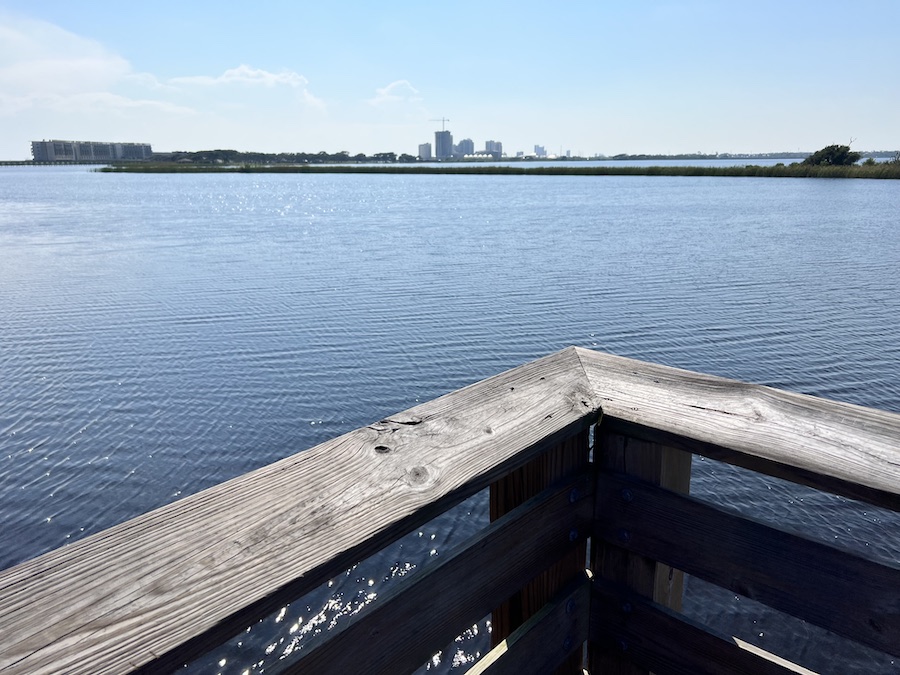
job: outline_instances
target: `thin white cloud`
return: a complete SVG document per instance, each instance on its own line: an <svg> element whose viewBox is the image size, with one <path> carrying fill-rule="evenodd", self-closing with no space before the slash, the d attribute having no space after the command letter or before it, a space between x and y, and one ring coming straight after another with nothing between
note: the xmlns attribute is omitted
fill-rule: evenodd
<svg viewBox="0 0 900 675"><path fill-rule="evenodd" d="M130 73L123 77L123 82L135 85L144 89L159 91L177 91L177 88L161 81L154 75L150 73Z"/></svg>
<svg viewBox="0 0 900 675"><path fill-rule="evenodd" d="M72 115L80 113L110 114L144 110L177 115L193 115L197 112L191 108L153 99L136 99L108 92L56 93L38 92L19 96L0 93L0 116L7 116L33 109L39 109Z"/></svg>
<svg viewBox="0 0 900 675"><path fill-rule="evenodd" d="M368 104L378 107L390 104L402 102L418 102L422 100L417 89L408 80L397 80L382 88L377 88L375 97L367 100Z"/></svg>
<svg viewBox="0 0 900 675"><path fill-rule="evenodd" d="M130 65L125 59L107 50L95 41L83 38L46 22L3 13L0 17L0 115L10 116L38 109L58 110L66 113L84 106L84 101L77 98L88 95L114 97L108 91L131 72ZM116 106L122 108L122 101L120 96ZM138 106L145 106L148 102L136 102Z"/></svg>
<svg viewBox="0 0 900 675"><path fill-rule="evenodd" d="M297 88L303 88L308 84L308 80L298 73L291 71L283 71L279 73L274 73L243 64L235 68L229 69L217 77L203 76L189 76L172 78L168 81L172 84L183 84L188 85L211 86L239 84L250 85L261 85L266 87L285 86Z"/></svg>
<svg viewBox="0 0 900 675"><path fill-rule="evenodd" d="M0 13L0 115L9 116L31 109L108 111L114 113L129 109L154 109L160 112L180 114L191 113L191 109L178 104L178 93L189 87L209 90L217 87L250 86L268 89L283 88L297 92L304 107L324 110L324 103L307 89L308 81L303 75L292 71L272 72L242 64L215 77L200 75L161 80L151 73L135 73L127 60L103 47L100 43L74 34L47 22Z"/></svg>
<svg viewBox="0 0 900 675"><path fill-rule="evenodd" d="M63 103L64 107L74 106L79 110L105 110L109 111L116 110L123 111L141 109L170 114L185 115L194 115L198 112L191 108L164 101L149 99L137 99L108 92L94 92L74 95L67 98Z"/></svg>
<svg viewBox="0 0 900 675"><path fill-rule="evenodd" d="M305 87L302 92L302 99L308 107L317 109L321 111L326 111L326 105L324 101L310 93Z"/></svg>
<svg viewBox="0 0 900 675"><path fill-rule="evenodd" d="M217 76L198 75L166 79L149 72L135 72L128 60L99 44L46 22L0 11L0 125L6 133L0 140L0 149L10 156L21 152L25 138L56 134L84 137L129 136L139 129L152 129L147 140L165 145L223 142L220 137L252 149L269 130L278 129L274 138L283 140L285 127L296 128L300 113L307 129L313 120L318 123L327 117L325 103L309 91L307 77L290 70L272 72L246 64L225 70Z"/></svg>
<svg viewBox="0 0 900 675"><path fill-rule="evenodd" d="M299 92L300 98L307 107L325 110L324 102L312 94L307 87L309 81L302 75L294 71L286 70L276 73L242 64L237 67L226 70L221 75L214 77L205 75L176 77L168 80L166 84L178 87L190 87L209 88L239 86L263 87L267 89L273 89L277 87L285 87Z"/></svg>
<svg viewBox="0 0 900 675"><path fill-rule="evenodd" d="M107 50L95 41L83 38L46 22L3 14L0 18L0 89L7 95L28 95L40 92L74 92L107 89L131 71L128 61Z"/></svg>
<svg viewBox="0 0 900 675"><path fill-rule="evenodd" d="M85 55L101 55L110 53L99 42L79 36L50 23L20 15L0 11L0 63L21 60L32 60L49 56L62 57L74 54Z"/></svg>
<svg viewBox="0 0 900 675"><path fill-rule="evenodd" d="M86 57L61 59L45 58L16 63L0 67L0 85L5 91L28 92L42 91L71 92L106 88L113 85L128 72L128 65L124 60Z"/></svg>

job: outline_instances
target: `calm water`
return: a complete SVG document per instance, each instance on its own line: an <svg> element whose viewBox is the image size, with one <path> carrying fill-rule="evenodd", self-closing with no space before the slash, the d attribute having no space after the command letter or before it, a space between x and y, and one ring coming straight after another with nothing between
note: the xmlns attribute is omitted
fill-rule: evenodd
<svg viewBox="0 0 900 675"><path fill-rule="evenodd" d="M738 178L320 175L105 175L78 168L0 168L0 569L441 394L571 344L900 412L900 186L896 182ZM460 540L486 519L483 497L474 500L257 627L195 668L257 672L300 645L300 637L343 620L397 579ZM897 564L900 559L900 520L895 516L739 472L710 461L696 461L693 492ZM694 616L827 672L896 672L897 664L858 649L839 657L837 642L742 599L690 579L686 608ZM433 661L432 668L446 671L485 647L483 621Z"/></svg>

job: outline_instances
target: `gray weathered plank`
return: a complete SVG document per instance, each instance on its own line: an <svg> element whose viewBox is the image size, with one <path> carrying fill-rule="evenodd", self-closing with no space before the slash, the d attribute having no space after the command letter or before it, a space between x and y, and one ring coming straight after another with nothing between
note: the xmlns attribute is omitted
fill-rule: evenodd
<svg viewBox="0 0 900 675"><path fill-rule="evenodd" d="M604 415L604 424L625 433L720 459L766 473L891 508L900 511L900 415L770 388L576 348Z"/></svg>
<svg viewBox="0 0 900 675"><path fill-rule="evenodd" d="M705 503L622 476L599 475L597 485L598 512L594 535L647 557L666 562L691 574L884 652L900 656L900 567L876 562L773 527Z"/></svg>
<svg viewBox="0 0 900 675"><path fill-rule="evenodd" d="M411 672L515 591L577 546L579 540L570 540L570 531L581 530L586 538L592 516L593 498L591 477L585 471L579 476L565 481L533 498L493 523L459 547L407 577L343 628L323 635L304 657L282 672L286 675L294 673L343 674L364 670L369 675Z"/></svg>
<svg viewBox="0 0 900 675"><path fill-rule="evenodd" d="M492 485L490 492L490 514L492 522L564 476L588 467L590 447L589 430L586 429L517 470ZM586 568L586 537L581 539L582 545L572 550L561 560L532 581L492 612L491 643L495 646L528 618L542 608L565 585L575 576ZM567 671L579 675L583 670L579 653L573 657Z"/></svg>
<svg viewBox="0 0 900 675"><path fill-rule="evenodd" d="M669 447L644 440L624 437L611 430L606 417L595 428L594 460L599 474L610 471L626 472L630 475L653 484L684 493L690 492L691 455ZM592 541L592 569L596 577L620 583L632 590L672 609L680 610L682 603L683 573L655 560L626 550L610 542L595 537ZM603 644L592 643L589 653L589 670L613 675L637 675L648 672L632 663L619 651L606 649ZM595 520L604 517L603 505L598 497L595 501Z"/></svg>
<svg viewBox="0 0 900 675"><path fill-rule="evenodd" d="M593 586L591 620L591 640L601 644L610 651L617 651L643 670L668 675L812 675L809 670L730 637L716 634L712 630L652 601L610 582L594 579Z"/></svg>
<svg viewBox="0 0 900 675"><path fill-rule="evenodd" d="M441 512L589 425L598 410L574 349L570 348L449 394L164 507L0 573L0 670L30 673L116 673L144 666L148 672L179 666Z"/></svg>

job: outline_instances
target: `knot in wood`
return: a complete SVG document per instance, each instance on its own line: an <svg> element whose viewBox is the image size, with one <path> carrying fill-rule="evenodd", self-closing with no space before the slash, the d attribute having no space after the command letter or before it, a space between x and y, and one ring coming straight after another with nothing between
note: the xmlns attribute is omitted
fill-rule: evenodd
<svg viewBox="0 0 900 675"><path fill-rule="evenodd" d="M420 485L425 483L428 481L429 475L427 468L422 466L411 467L408 474L410 483L414 485Z"/></svg>

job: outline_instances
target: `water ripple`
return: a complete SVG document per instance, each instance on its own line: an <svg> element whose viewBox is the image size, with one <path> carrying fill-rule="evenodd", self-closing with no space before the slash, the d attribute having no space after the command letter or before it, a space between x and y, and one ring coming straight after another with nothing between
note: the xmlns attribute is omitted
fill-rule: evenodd
<svg viewBox="0 0 900 675"><path fill-rule="evenodd" d="M888 182L638 177L311 176L114 176L50 170L5 172L0 214L0 403L0 567L5 567L428 399L571 344L900 412L900 240L895 223L900 197ZM283 653L303 629L355 611L402 570L414 569L464 536L483 516L475 506L391 550L316 599L292 604L273 629L293 626L271 654ZM900 560L900 542L883 534L899 525L892 515L861 516L855 504L808 502L795 522L806 532ZM717 495L759 517L793 518L796 495L707 463L698 463L696 493ZM706 604L718 621L746 619L728 598ZM245 637L229 664L264 663L245 646L270 639ZM466 644L484 640L484 625ZM441 669L458 654L452 644Z"/></svg>

